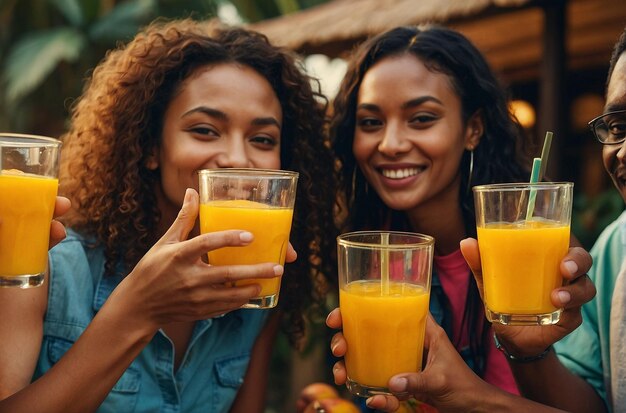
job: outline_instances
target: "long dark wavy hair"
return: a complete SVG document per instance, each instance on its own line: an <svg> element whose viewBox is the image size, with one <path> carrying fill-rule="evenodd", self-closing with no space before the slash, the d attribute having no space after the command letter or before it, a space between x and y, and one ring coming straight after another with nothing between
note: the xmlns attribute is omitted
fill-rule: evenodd
<svg viewBox="0 0 626 413"><path fill-rule="evenodd" d="M501 182L512 182L529 179L528 163L521 153L520 149L524 131L509 110L507 93L500 84L483 56L471 42L458 32L442 27L430 26L421 28L415 27L399 27L372 38L362 44L355 50L337 96L334 101L334 115L329 128L333 147L340 161L341 188L346 197L347 209L346 227L354 229L389 227L400 230L411 229L405 212L391 210L368 185L356 162L352 149L355 131L357 99L360 86L364 76L373 65L386 58L406 54L415 55L430 71L447 75L461 103L464 126L471 116L480 111L483 119L484 132L479 144L474 150L474 161L471 182L469 174L470 152L465 150L459 167L461 178L459 200L467 235L476 237L476 229L473 196L468 186ZM470 285L464 317L464 328L468 329L473 352L484 359L486 348L483 344L487 329L482 316L483 308L474 279L470 276Z"/></svg>
<svg viewBox="0 0 626 413"><path fill-rule="evenodd" d="M71 199L73 207L65 222L75 229L91 236L105 249L105 273L111 275L120 261L128 269L132 268L158 238L157 225L161 218L154 189L160 184L159 172L147 169L146 160L160 143L165 110L182 82L198 68L205 65L232 62L252 68L270 83L280 102L283 113L280 155L282 169L300 172L291 241L300 258L286 267L279 306L284 311L283 326L294 345L304 334L303 311L321 302L334 278L334 238L337 232L333 219L336 191L335 162L324 136L326 100L319 93L319 83L305 75L294 56L270 44L265 36L242 28L211 27L189 20L154 22L127 44L109 52L87 81L83 94L73 106L70 131L65 135L61 171L61 192Z"/></svg>

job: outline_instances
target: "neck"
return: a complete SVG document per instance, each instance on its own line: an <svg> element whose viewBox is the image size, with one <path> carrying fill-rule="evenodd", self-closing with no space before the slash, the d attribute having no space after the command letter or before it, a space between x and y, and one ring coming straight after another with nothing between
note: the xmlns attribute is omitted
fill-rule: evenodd
<svg viewBox="0 0 626 413"><path fill-rule="evenodd" d="M438 255L447 255L459 249L459 242L467 236L461 208L459 204L458 194L447 199L441 199L406 212L413 231L423 233L435 237L435 253Z"/></svg>

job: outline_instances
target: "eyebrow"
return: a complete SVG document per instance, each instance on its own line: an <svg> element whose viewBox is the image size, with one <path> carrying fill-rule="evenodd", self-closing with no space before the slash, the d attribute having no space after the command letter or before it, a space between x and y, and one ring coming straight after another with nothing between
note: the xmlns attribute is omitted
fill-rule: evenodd
<svg viewBox="0 0 626 413"><path fill-rule="evenodd" d="M421 105L422 104L429 101L437 103L441 105L443 105L442 101L432 96L423 96L408 101L403 104L401 108L405 109Z"/></svg>
<svg viewBox="0 0 626 413"><path fill-rule="evenodd" d="M183 118L191 115L195 113L203 113L212 117L218 118L218 119L226 121L228 120L227 114L219 110L205 106L201 106L192 109L184 113L181 117Z"/></svg>
<svg viewBox="0 0 626 413"><path fill-rule="evenodd" d="M253 126L254 125L260 126L273 125L280 129L282 127L281 126L277 119L273 117L263 117L261 118L256 118L251 122Z"/></svg>
<svg viewBox="0 0 626 413"><path fill-rule="evenodd" d="M604 108L604 113L612 112L614 111L625 110L626 108L626 104L625 106L623 102L619 102L619 103L610 104Z"/></svg>
<svg viewBox="0 0 626 413"><path fill-rule="evenodd" d="M227 114L219 110L205 106L199 106L188 111L184 113L181 117L186 117L191 115L195 113L203 113L207 115L224 121L230 120ZM276 118L272 117L260 117L252 120L251 124L257 126L274 125L280 129L281 127L280 122Z"/></svg>
<svg viewBox="0 0 626 413"><path fill-rule="evenodd" d="M443 102L436 98L432 96L422 96L417 98L410 100L402 104L401 109L405 109L415 107L420 105L426 102L434 102L443 105ZM362 103L357 106L357 110L362 109L368 110L376 112L380 112L380 109L376 104Z"/></svg>

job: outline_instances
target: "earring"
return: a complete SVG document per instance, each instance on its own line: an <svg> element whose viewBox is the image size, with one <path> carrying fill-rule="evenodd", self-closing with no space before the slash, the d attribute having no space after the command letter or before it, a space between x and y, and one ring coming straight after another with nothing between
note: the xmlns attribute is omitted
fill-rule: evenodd
<svg viewBox="0 0 626 413"><path fill-rule="evenodd" d="M352 176L352 183L351 187L352 187L351 203L354 203L357 193L357 171L358 167L359 166L355 165ZM366 197L369 196L369 185L366 179L362 179L364 180L364 185L363 190Z"/></svg>
<svg viewBox="0 0 626 413"><path fill-rule="evenodd" d="M466 193L469 194L471 189L471 185L473 174L474 154L474 148L470 146L469 151L470 155L469 170Z"/></svg>

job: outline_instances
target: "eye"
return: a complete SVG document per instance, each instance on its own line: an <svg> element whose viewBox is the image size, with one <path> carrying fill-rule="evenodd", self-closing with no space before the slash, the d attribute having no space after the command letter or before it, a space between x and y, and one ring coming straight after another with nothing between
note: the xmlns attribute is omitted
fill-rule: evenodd
<svg viewBox="0 0 626 413"><path fill-rule="evenodd" d="M410 117L409 124L420 127L426 126L431 124L440 118L439 116L429 113L418 113Z"/></svg>
<svg viewBox="0 0 626 413"><path fill-rule="evenodd" d="M263 135L258 135L250 138L250 142L255 146L261 148L259 149L264 149L269 150L275 148L279 144L279 140L271 136Z"/></svg>
<svg viewBox="0 0 626 413"><path fill-rule="evenodd" d="M371 131L375 130L379 128L383 125L382 121L376 118L372 117L363 117L365 118L361 118L357 119L357 127L362 130L367 131Z"/></svg>
<svg viewBox="0 0 626 413"><path fill-rule="evenodd" d="M187 131L198 137L206 139L206 138L210 138L219 137L219 133L216 128L208 125L199 125L188 128Z"/></svg>
<svg viewBox="0 0 626 413"><path fill-rule="evenodd" d="M608 128L609 136L609 140L618 140L623 138L626 131L626 120L622 118L618 118L612 119L607 120L606 124Z"/></svg>

